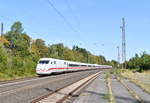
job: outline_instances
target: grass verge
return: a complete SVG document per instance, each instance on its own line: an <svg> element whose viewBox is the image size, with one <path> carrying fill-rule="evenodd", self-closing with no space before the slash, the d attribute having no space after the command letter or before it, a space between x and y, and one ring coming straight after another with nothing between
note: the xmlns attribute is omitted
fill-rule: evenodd
<svg viewBox="0 0 150 103"><path fill-rule="evenodd" d="M21 76L15 75L11 76L6 74L0 73L0 81L4 81L13 80L27 78L36 77L38 75L34 74L22 75L19 75Z"/></svg>
<svg viewBox="0 0 150 103"><path fill-rule="evenodd" d="M113 95L111 81L112 83L110 73L107 72L106 74L106 78L105 78L107 83L108 91L109 92L106 97L109 98L109 103L115 103L115 100Z"/></svg>
<svg viewBox="0 0 150 103"><path fill-rule="evenodd" d="M144 90L146 92L150 94L150 71L146 71L142 73L136 72L134 72L130 70L125 70L125 72L122 72L121 75L122 76L128 79L133 82L138 86Z"/></svg>

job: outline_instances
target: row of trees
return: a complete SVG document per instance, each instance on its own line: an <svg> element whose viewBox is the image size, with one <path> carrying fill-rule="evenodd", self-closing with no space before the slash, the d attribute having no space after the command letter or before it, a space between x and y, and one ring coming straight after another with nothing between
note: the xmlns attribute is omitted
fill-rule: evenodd
<svg viewBox="0 0 150 103"><path fill-rule="evenodd" d="M24 76L28 76L35 75L35 67L39 58L46 57L56 58L61 59L76 61L81 62L91 63L100 64L107 64L111 62L107 62L104 56L97 56L92 54L88 51L86 49L75 46L71 49L65 46L61 43L58 44L46 45L44 40L40 39L32 40L32 39L24 30L21 22L15 22L11 27L10 31L6 32L3 36L4 37L0 37L0 77L11 77Z"/></svg>
<svg viewBox="0 0 150 103"><path fill-rule="evenodd" d="M129 69L134 69L140 72L142 72L144 70L150 70L150 55L145 52L143 52L143 53L139 55L138 54L134 54L136 55L130 59L130 60L125 63L126 67Z"/></svg>
<svg viewBox="0 0 150 103"><path fill-rule="evenodd" d="M121 64L114 60L113 60L109 63L115 68L120 68L118 69L123 68L134 70L140 72L142 72L146 70L150 70L150 54L149 54L145 52L144 52L140 54L134 54L136 55L127 61L123 63L121 63Z"/></svg>

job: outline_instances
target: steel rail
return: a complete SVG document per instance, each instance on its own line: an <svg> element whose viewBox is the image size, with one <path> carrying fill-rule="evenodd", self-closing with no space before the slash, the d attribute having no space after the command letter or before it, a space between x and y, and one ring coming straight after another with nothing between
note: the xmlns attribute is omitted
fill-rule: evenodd
<svg viewBox="0 0 150 103"><path fill-rule="evenodd" d="M38 103L40 101L54 94L54 93L58 93L60 90L64 89L74 84L75 83L79 82L80 81L86 78L91 76L91 75L69 84L63 87L56 90L55 90L56 91L50 92L48 94L45 94L45 95L41 96L31 101L31 103ZM73 93L76 92L77 90L80 89L82 86L84 86L85 84L88 83L90 80L96 79L96 77L102 72L95 73L95 75L92 77L90 79L86 80L86 81L76 88L70 92L69 92L69 94L67 94L64 97L58 100L56 103L61 103L64 101L69 97L71 96ZM93 75L93 74L92 74Z"/></svg>

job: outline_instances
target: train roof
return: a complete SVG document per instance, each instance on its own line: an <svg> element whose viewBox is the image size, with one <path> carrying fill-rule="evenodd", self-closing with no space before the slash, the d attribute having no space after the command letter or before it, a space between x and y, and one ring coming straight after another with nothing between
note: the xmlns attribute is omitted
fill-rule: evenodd
<svg viewBox="0 0 150 103"><path fill-rule="evenodd" d="M64 60L52 58L40 58L40 60L47 60L54 61L52 60L57 61L59 61L68 62L72 64L78 64L83 65L96 66L109 66L107 65L94 64L84 63L72 61Z"/></svg>

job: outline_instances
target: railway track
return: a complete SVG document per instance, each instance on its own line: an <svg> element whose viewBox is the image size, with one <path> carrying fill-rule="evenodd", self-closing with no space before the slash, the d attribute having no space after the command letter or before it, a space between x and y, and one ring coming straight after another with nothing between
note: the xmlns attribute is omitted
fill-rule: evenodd
<svg viewBox="0 0 150 103"><path fill-rule="evenodd" d="M79 90L87 85L92 81L97 78L98 75L99 77L100 72L93 74L85 78L79 80L75 82L68 85L66 85L66 86L56 90L56 91L51 92L45 95L39 97L33 100L31 103L63 103L67 98L72 97L75 93L75 92L79 91Z"/></svg>
<svg viewBox="0 0 150 103"><path fill-rule="evenodd" d="M122 79L118 77L117 78L117 79L128 91L139 103L150 103L150 99L147 97L150 97L150 94L145 91L134 83L129 80L127 80L123 78Z"/></svg>
<svg viewBox="0 0 150 103"><path fill-rule="evenodd" d="M64 87L70 84L78 81L95 73L99 72L99 70L92 70L90 71L85 71L79 72L69 73L58 75L54 75L46 77L39 78L35 78L29 79L22 81L18 81L6 83L0 83L0 103L29 103L34 99L41 96L42 95L48 94L50 92L56 91L60 88Z"/></svg>
<svg viewBox="0 0 150 103"><path fill-rule="evenodd" d="M125 103L150 103L150 99L148 98L150 95L146 92L142 90L142 89L132 82L128 80L115 75L115 77L113 74L112 78L113 78L112 82L113 86L112 84L113 96L115 97L113 97L115 102L112 103L120 103L118 102Z"/></svg>
<svg viewBox="0 0 150 103"><path fill-rule="evenodd" d="M125 82L118 77L117 78L117 79L128 91L139 103L144 103L144 100L133 90L126 84L125 83Z"/></svg>

